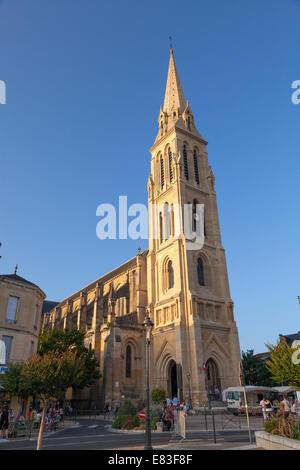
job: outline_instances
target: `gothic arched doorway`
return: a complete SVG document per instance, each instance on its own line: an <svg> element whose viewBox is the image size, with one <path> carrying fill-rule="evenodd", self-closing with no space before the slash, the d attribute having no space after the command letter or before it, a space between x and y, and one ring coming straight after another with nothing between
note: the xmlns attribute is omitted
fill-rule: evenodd
<svg viewBox="0 0 300 470"><path fill-rule="evenodd" d="M219 399L221 395L221 383L218 366L214 360L210 358L206 363L206 389L208 393L215 396L215 398ZM218 390L218 394L216 390L216 388Z"/></svg>
<svg viewBox="0 0 300 470"><path fill-rule="evenodd" d="M177 397L178 392L177 375L177 368L176 364L174 360L171 360L169 365L168 372L169 370L168 377L168 394L171 399L175 397Z"/></svg>

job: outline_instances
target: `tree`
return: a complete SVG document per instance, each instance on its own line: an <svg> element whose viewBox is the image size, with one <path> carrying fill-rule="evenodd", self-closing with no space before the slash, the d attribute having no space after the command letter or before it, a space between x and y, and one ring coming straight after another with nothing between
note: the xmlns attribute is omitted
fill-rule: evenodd
<svg viewBox="0 0 300 470"><path fill-rule="evenodd" d="M166 397L166 393L164 389L162 389L156 388L158 389L153 389L151 393L151 398L152 402L156 403L160 403L165 401Z"/></svg>
<svg viewBox="0 0 300 470"><path fill-rule="evenodd" d="M271 375L266 366L263 360L258 357L254 356L254 350L247 350L247 352L242 352L242 360L244 376L245 384L246 385L270 386L270 387L275 385L275 382L272 380Z"/></svg>
<svg viewBox="0 0 300 470"><path fill-rule="evenodd" d="M95 357L94 352L87 349L84 344L84 339L85 333L81 330L74 329L72 330L53 330L39 336L38 353L39 355L43 355L52 351L54 351L60 354L70 351L75 353L77 358L82 358L84 365L84 372L78 381L73 384L73 390L79 390L84 388L84 387L92 385L96 379L100 378L99 369L99 363Z"/></svg>
<svg viewBox="0 0 300 470"><path fill-rule="evenodd" d="M300 391L300 364L293 360L292 356L298 350L288 345L287 340L283 340L279 342L278 341L277 346L267 345L267 346L271 354L271 358L267 361L266 366L272 377L278 384L283 385L296 386Z"/></svg>
<svg viewBox="0 0 300 470"><path fill-rule="evenodd" d="M30 382L24 374L24 363L9 363L8 368L3 375L0 375L0 384L4 391L9 397L10 401L12 400L12 397L16 397L18 401L19 407L16 420L15 419L13 432L16 436L18 423L24 406L26 401L31 393L31 386Z"/></svg>
<svg viewBox="0 0 300 470"><path fill-rule="evenodd" d="M52 400L57 400L62 398L68 388L79 382L84 374L84 357L78 357L75 351L57 352L59 351L51 351L42 355L37 354L33 355L23 367L23 374L30 386L30 394L38 397L43 403L43 408L40 426L37 447L39 451L41 447L44 424L45 412Z"/></svg>

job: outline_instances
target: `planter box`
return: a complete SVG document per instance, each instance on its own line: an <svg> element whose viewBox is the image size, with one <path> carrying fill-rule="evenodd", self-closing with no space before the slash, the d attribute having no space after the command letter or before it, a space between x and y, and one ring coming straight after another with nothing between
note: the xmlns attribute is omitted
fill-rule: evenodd
<svg viewBox="0 0 300 470"><path fill-rule="evenodd" d="M300 450L300 441L291 439L284 437L273 435L264 431L256 431L255 434L257 448L258 447L268 450Z"/></svg>

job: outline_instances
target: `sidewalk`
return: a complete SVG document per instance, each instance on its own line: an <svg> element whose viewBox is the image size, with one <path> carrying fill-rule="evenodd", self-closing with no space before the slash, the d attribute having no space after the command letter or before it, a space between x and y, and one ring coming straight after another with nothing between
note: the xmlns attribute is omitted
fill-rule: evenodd
<svg viewBox="0 0 300 470"><path fill-rule="evenodd" d="M0 446L2 442L3 443L19 441L33 440L38 438L38 429L36 430L32 430L30 435L28 435L24 436L24 435L17 437L6 439L0 439ZM43 439L53 435L62 431L75 425L77 423L73 420L75 419L70 420L66 419L64 422L64 426L60 426L59 428L54 431L43 432Z"/></svg>

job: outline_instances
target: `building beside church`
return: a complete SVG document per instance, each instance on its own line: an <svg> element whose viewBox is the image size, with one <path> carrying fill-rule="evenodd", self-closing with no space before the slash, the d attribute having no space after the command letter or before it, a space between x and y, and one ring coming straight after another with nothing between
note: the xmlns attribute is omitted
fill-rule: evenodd
<svg viewBox="0 0 300 470"><path fill-rule="evenodd" d="M79 399L84 407L92 402L100 406L107 402L116 407L120 402L122 396L137 400L145 397L145 338L142 324L147 314L154 324L152 332L150 379L151 388L164 388L169 396L177 396L181 400L188 400L190 383L193 405L198 406L207 400L207 392L238 384L238 366L240 359L239 339L233 312L233 302L230 295L225 253L221 238L215 188L215 179L209 163L206 148L207 143L195 127L194 116L189 103L185 98L171 49L164 105L160 108L158 121L159 127L157 136L151 150L151 169L147 184L148 194L149 221L155 219L160 234L153 238L151 222L149 225L149 248L107 274L65 299L43 317L43 330L58 328L79 328L85 331L86 346L94 350L100 364L101 378L93 387L73 396L79 406ZM175 237L175 207L182 207L190 203L190 236ZM204 245L199 249L188 249L188 244L193 242L197 229L196 204L205 204ZM158 205L164 209L156 214L153 208Z"/></svg>
<svg viewBox="0 0 300 470"><path fill-rule="evenodd" d="M38 338L41 325L42 307L45 297L44 293L38 286L18 275L17 276L16 269L14 274L8 274L0 275L0 341L5 344L2 348L5 352L5 360L4 364L11 362L20 362L28 359L37 350Z"/></svg>

